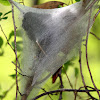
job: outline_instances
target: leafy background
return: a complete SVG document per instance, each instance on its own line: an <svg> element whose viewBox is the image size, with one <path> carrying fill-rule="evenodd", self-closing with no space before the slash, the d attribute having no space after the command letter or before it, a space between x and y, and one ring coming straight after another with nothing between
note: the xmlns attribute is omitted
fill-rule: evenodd
<svg viewBox="0 0 100 100"><path fill-rule="evenodd" d="M12 61L15 62L15 57L14 53L9 46L8 44L7 46L7 42L1 30L0 31L0 97L1 99L3 95L6 95L6 93L9 88L15 81L15 67L13 63L12 65ZM88 48L89 60L92 74L95 82L98 88L100 88L100 77L99 79L100 71L100 41L96 39L93 35L90 34L89 39ZM13 25L11 13L11 7L8 1L9 0L0 0L0 24L1 24L4 31L11 45L14 47L14 41L13 43L14 38L13 31ZM74 60L66 62L65 67L68 75L70 79L73 84L73 85L75 89L75 82L76 84L76 88L78 88L81 86L83 86L81 81L81 77L79 72L79 68L78 55ZM93 86L91 81L90 78L87 68L85 60L85 47L83 44L86 42L83 42L82 45L82 56L83 74L85 78L86 84L90 86ZM92 29L90 30L94 33L99 37L100 37L100 27L99 29L100 23L100 13L98 17L97 17ZM59 80L58 78L55 84L52 84L51 79L51 77L46 83L44 86L45 89L47 90L58 89L60 84L59 85ZM20 56L22 48L22 41L20 33L20 31L17 31L17 42L18 56ZM7 95L3 100L13 100L15 96L15 86ZM72 100L74 97L73 93L63 93L63 98L66 100ZM62 71L63 75L64 88L71 88L69 84L65 74L64 75L64 71ZM25 5L30 6L32 1L33 0L25 0ZM40 4L49 0L39 0L38 4L39 3ZM57 100L58 97L54 95L54 97L53 95L54 100ZM97 93L91 93L96 97L97 97ZM63 2L68 3L68 1L66 0L62 0ZM45 97L47 99L45 100L49 100L49 98ZM75 0L78 1L80 0ZM42 98L40 99L42 100ZM85 96L86 98L86 95Z"/></svg>

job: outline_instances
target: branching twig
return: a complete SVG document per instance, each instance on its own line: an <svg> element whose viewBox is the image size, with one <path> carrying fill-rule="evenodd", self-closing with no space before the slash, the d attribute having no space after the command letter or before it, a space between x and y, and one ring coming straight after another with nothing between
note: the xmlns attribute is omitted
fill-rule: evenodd
<svg viewBox="0 0 100 100"><path fill-rule="evenodd" d="M22 71L20 67L20 63L19 66L17 64L17 68L21 71ZM16 65L12 60L12 62L16 67ZM18 62L19 62L19 61L18 60Z"/></svg>
<svg viewBox="0 0 100 100"><path fill-rule="evenodd" d="M44 88L40 88L46 93L47 92ZM49 94L47 95L49 96L51 100L53 100Z"/></svg>
<svg viewBox="0 0 100 100"><path fill-rule="evenodd" d="M44 93L43 93L39 95L32 99L33 100L35 100L45 95L51 94L59 92L95 92L97 90L93 89L95 90L85 90L73 89L60 89L58 90L51 91ZM99 91L100 91L100 90L99 89ZM93 100L94 100L94 99L93 98Z"/></svg>
<svg viewBox="0 0 100 100"><path fill-rule="evenodd" d="M68 80L70 86L73 90L73 86L66 72L65 71L65 69L64 71ZM74 91L75 98L76 100L76 93ZM64 67L62 68L64 69Z"/></svg>
<svg viewBox="0 0 100 100"><path fill-rule="evenodd" d="M91 15L92 8L90 9L89 20L87 29L86 42L86 61L89 72L91 79L92 82L94 87L95 87L96 90L99 96L99 100L100 99L100 95L98 90L94 82L91 71L90 70L88 58L87 46L88 42L89 32L90 23Z"/></svg>
<svg viewBox="0 0 100 100"><path fill-rule="evenodd" d="M14 37L15 49L16 62L16 100L17 100L18 92L19 88L18 90L18 85L17 72L17 60L18 62L17 57L17 53L16 40L16 28L14 15L14 7L12 3L12 16L14 28Z"/></svg>
<svg viewBox="0 0 100 100"><path fill-rule="evenodd" d="M82 67L81 56L81 51L79 51L79 59L80 67L80 71L82 79L83 84L85 89L88 90L86 85L82 71ZM89 92L85 92L92 98L90 99L95 99ZM79 89L81 89L80 87Z"/></svg>

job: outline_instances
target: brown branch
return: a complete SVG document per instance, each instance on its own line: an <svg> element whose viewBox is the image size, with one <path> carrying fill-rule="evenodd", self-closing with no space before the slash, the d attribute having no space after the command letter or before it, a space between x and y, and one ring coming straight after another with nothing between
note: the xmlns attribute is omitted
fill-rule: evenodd
<svg viewBox="0 0 100 100"><path fill-rule="evenodd" d="M61 89L57 90L51 91L44 93L43 93L39 95L32 99L33 100L39 99L41 97L46 95L55 93L60 92L95 92L97 90L93 89L95 90L85 90L73 89ZM96 98L95 100L97 100ZM99 89L99 91L100 91L100 90Z"/></svg>
<svg viewBox="0 0 100 100"><path fill-rule="evenodd" d="M16 62L16 100L17 100L18 94L18 89L19 91L18 86L17 71L17 60L18 62L17 57L17 52L16 39L16 28L14 15L14 7L12 3L12 16L14 28L14 37L15 49Z"/></svg>
<svg viewBox="0 0 100 100"><path fill-rule="evenodd" d="M80 49L79 54L79 59L80 69L82 80L83 84L85 89L88 90L86 85L82 71L82 64L81 57L81 53L82 53ZM90 99L97 99L95 98L89 93L89 92L85 92L92 98ZM78 88L81 89L81 88L82 87Z"/></svg>
<svg viewBox="0 0 100 100"><path fill-rule="evenodd" d="M82 67L81 60L81 53L83 52L79 51L79 57L80 69L82 80L82 81L84 85L85 89L87 89L86 86L84 78L82 71Z"/></svg>
<svg viewBox="0 0 100 100"><path fill-rule="evenodd" d="M61 89L64 87L63 84L61 73L62 67L61 68L58 75L60 80L61 85L60 86ZM59 100L62 100L62 92L60 92Z"/></svg>
<svg viewBox="0 0 100 100"><path fill-rule="evenodd" d="M93 19L94 22L100 12L100 7L99 9L95 15Z"/></svg>
<svg viewBox="0 0 100 100"><path fill-rule="evenodd" d="M98 90L94 82L91 71L89 66L88 55L87 48L88 50L87 46L88 48L87 44L88 44L89 30L90 24L91 14L92 8L90 9L89 20L87 29L86 42L86 61L88 69L91 79L92 82L94 87L95 87L95 89L97 92L99 96L99 100L100 99L100 95Z"/></svg>

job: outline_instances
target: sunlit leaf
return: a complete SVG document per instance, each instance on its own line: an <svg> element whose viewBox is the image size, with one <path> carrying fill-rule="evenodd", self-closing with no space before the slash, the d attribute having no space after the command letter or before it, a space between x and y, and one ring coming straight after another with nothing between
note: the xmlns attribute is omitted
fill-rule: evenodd
<svg viewBox="0 0 100 100"><path fill-rule="evenodd" d="M13 11L9 11L2 16L4 16L12 12Z"/></svg>
<svg viewBox="0 0 100 100"><path fill-rule="evenodd" d="M0 48L1 48L3 44L3 40L1 36L0 38Z"/></svg>
<svg viewBox="0 0 100 100"><path fill-rule="evenodd" d="M0 0L0 3L6 6L9 6L10 4L8 0Z"/></svg>

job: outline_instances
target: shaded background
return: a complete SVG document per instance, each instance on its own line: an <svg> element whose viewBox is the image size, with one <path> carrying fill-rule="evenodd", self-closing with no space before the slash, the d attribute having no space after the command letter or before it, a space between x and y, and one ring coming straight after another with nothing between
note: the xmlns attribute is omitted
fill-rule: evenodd
<svg viewBox="0 0 100 100"><path fill-rule="evenodd" d="M14 53L9 46L8 44L7 46L7 42L1 30L0 31L0 36L3 40L3 43L1 47L0 48L0 83L0 95L1 97L3 93L6 92L15 81L13 77L14 77L15 73L15 67L13 63L12 65L12 61L15 61L15 57ZM89 37L88 48L89 62L90 66L94 81L95 81L97 87L100 89L100 41L96 39L93 35L90 34ZM70 80L73 85L73 88L77 88L77 89L82 86L83 86L80 74L80 72L78 73L77 71L77 76L75 76L75 69L77 68L79 72L79 64L78 60L79 58L77 55L77 58L72 62L73 64L68 66L67 73L68 75ZM85 55L85 47L83 44L85 44L85 42L82 42L82 59L83 74L85 78L85 81L88 86L93 86L91 81L90 78L86 64ZM11 33L13 29L13 25L11 13L10 13L6 16L8 16L8 19L4 20L1 20L0 23L1 24L4 31L7 37L9 38ZM51 77L46 83L44 86L45 90L49 91L50 90L59 89L60 83L58 78L55 84L52 84ZM100 37L100 13L98 17L97 17L92 29L90 30L94 33L99 37ZM15 86L7 95L3 100L13 100L15 97ZM73 100L74 98L74 94L72 93L63 93L63 100ZM5 6L1 4L0 5L0 12L4 13L3 14L11 10L11 6ZM62 74L64 86L64 88L71 88L69 84L65 74ZM28 6L32 6L33 4L33 0L25 0L25 5ZM54 95L50 97L54 98L52 99L54 100L58 100L59 94L58 96ZM38 4L44 3L45 2L49 0L38 0ZM13 47L13 43L14 37L12 36L9 42L10 42ZM86 96L85 93L80 93L84 99L87 98L87 94ZM20 55L21 51L21 43L19 43L20 48L18 51L18 56ZM51 99L47 96L44 97L39 99L40 100L44 99L49 100ZM71 0L61 0L62 2L67 3ZM21 37L19 35L17 38L17 41L21 41ZM98 98L98 96L96 92L93 93L93 97L94 96ZM43 92L42 89L40 93ZM9 76L12 75L14 76ZM76 83L76 87L75 85Z"/></svg>

